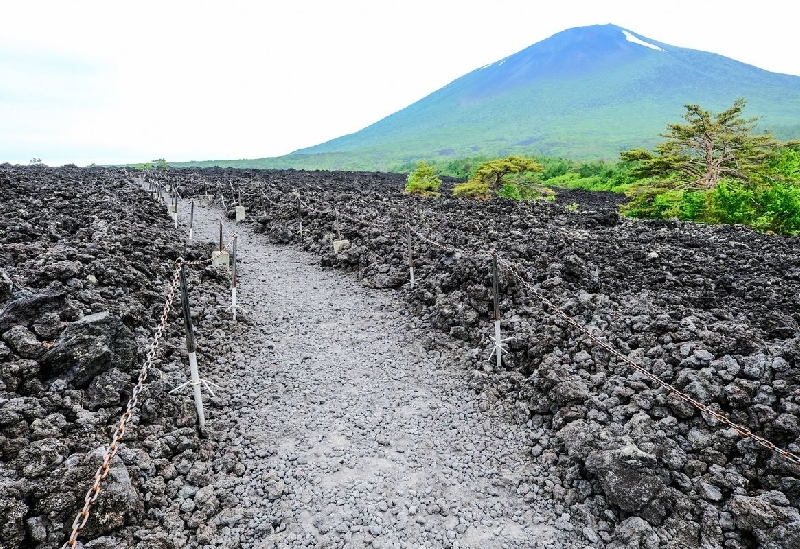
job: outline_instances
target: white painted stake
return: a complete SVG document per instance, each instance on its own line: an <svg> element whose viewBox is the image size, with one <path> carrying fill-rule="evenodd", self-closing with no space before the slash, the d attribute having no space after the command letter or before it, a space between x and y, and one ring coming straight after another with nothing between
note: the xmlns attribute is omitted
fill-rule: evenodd
<svg viewBox="0 0 800 549"><path fill-rule="evenodd" d="M233 319L235 322L237 318L236 314L237 306L237 257L236 253L237 247L237 238L234 238L232 245L232 275L231 280L232 302L232 311Z"/></svg>
<svg viewBox="0 0 800 549"><path fill-rule="evenodd" d="M196 350L196 345L191 318L190 305L188 297L188 287L186 277L186 267L183 265L180 272L180 279L182 303L182 309L184 317L186 333L186 342L190 365L190 384L193 390L193 394L197 412L200 431L202 434L205 427L205 417L202 403L201 384L197 363Z"/></svg>
<svg viewBox="0 0 800 549"><path fill-rule="evenodd" d="M495 339L496 345L495 349L496 359L496 366L499 372L502 367L501 359L501 355L503 350L501 344L502 340L501 337L501 333L500 320L496 320L494 323L495 329Z"/></svg>
<svg viewBox="0 0 800 549"><path fill-rule="evenodd" d="M193 390L193 394L197 412L199 425L201 432L205 429L205 420L203 406L202 402L201 383L199 376L199 372L197 364L197 359L196 352L191 352L189 355L190 369L191 383Z"/></svg>
<svg viewBox="0 0 800 549"><path fill-rule="evenodd" d="M499 284L497 262L497 254L493 252L493 260L492 264L493 278L494 308L494 337L490 338L494 344L490 357L496 354L496 366L499 372L502 367L502 353L506 351L503 347L504 342L513 339L513 337L502 339L500 326L501 322L499 307Z"/></svg>
<svg viewBox="0 0 800 549"><path fill-rule="evenodd" d="M192 199L191 204L190 210L189 227L189 241L191 241L193 237L193 226L194 206L194 202Z"/></svg>
<svg viewBox="0 0 800 549"><path fill-rule="evenodd" d="M410 286L413 290L415 281L414 274L413 252L413 248L412 235L410 225L408 228L408 259L410 275Z"/></svg>
<svg viewBox="0 0 800 549"><path fill-rule="evenodd" d="M303 242L303 225L302 220L301 201L299 193L300 192L294 191L295 195L297 198L297 212L299 224L299 241L301 245Z"/></svg>
<svg viewBox="0 0 800 549"><path fill-rule="evenodd" d="M237 315L236 311L237 307L237 291L236 287L232 287L232 304L233 320L236 321L237 319Z"/></svg>

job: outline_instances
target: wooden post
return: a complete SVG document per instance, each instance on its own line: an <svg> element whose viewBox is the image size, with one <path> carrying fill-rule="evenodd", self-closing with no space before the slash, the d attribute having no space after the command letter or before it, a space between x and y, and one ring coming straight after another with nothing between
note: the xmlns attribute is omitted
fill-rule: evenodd
<svg viewBox="0 0 800 549"><path fill-rule="evenodd" d="M337 207L335 210L335 226L336 236L337 240L341 240L340 228L339 217L339 212Z"/></svg>
<svg viewBox="0 0 800 549"><path fill-rule="evenodd" d="M177 230L178 226L178 198L177 189L175 189L174 192L173 202L174 206L173 205L175 229L176 228Z"/></svg>
<svg viewBox="0 0 800 549"><path fill-rule="evenodd" d="M219 223L219 251L222 252L223 250L223 230L222 221L220 218Z"/></svg>
<svg viewBox="0 0 800 549"><path fill-rule="evenodd" d="M198 417L199 428L202 434L205 428L205 419L202 401L201 384L197 363L196 346L191 319L189 299L188 298L188 288L186 278L186 267L182 264L180 275L181 290L183 313L185 322L187 351L189 356L191 384Z"/></svg>

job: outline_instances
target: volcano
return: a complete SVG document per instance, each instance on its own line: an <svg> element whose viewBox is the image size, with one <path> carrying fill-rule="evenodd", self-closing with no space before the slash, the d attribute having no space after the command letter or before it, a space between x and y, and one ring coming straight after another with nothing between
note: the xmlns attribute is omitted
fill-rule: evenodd
<svg viewBox="0 0 800 549"><path fill-rule="evenodd" d="M729 108L739 96L747 100L746 116L759 116L758 130L771 130L779 139L800 138L800 77L774 73L712 53L679 47L654 40L610 23L562 31L519 52L468 73L418 101L357 132L281 157L314 163L314 158L339 159L338 167L366 165L381 169L395 163L444 157L526 155L545 155L581 159L616 158L620 150L636 147L653 147L668 123L680 121L686 104L696 104L715 112Z"/></svg>

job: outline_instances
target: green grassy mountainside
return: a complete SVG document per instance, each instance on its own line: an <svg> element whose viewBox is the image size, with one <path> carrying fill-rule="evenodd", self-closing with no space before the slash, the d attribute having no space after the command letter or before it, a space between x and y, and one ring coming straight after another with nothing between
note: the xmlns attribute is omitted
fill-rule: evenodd
<svg viewBox="0 0 800 549"><path fill-rule="evenodd" d="M760 117L759 128L771 130L779 139L800 138L800 77L773 73L712 53L677 47L640 36L612 24L568 29L497 62L478 69L454 81L417 102L357 132L282 157L251 160L202 162L191 164L251 167L385 170L420 159L438 160L472 156L538 155L580 159L615 159L619 151L635 147L653 147L668 123L678 121L687 103L695 103L713 111L723 110L741 96L748 100L747 115Z"/></svg>

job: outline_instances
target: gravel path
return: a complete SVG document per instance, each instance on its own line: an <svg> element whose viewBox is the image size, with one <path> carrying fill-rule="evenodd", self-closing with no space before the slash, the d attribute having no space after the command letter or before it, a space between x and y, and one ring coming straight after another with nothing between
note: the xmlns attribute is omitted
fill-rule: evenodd
<svg viewBox="0 0 800 549"><path fill-rule="evenodd" d="M221 385L227 408L210 411L210 423L218 432L222 455L217 459L214 490L224 511L198 533L198 541L211 545L251 547L454 547L581 547L567 513L550 502L548 473L530 459L531 429L498 418L469 386L470 372L461 368L458 348L427 351L420 342L430 338L390 293L365 289L351 276L319 269L317 258L291 248L274 246L248 228L225 221L226 234L239 231L239 301L245 321L227 356L218 359L209 377ZM219 210L195 207L196 239L216 242Z"/></svg>

